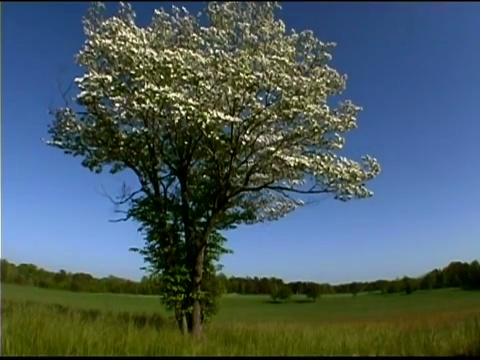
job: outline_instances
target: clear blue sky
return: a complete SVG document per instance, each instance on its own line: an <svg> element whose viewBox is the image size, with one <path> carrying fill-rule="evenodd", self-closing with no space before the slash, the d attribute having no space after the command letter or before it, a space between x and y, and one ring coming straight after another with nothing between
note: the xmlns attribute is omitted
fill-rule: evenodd
<svg viewBox="0 0 480 360"><path fill-rule="evenodd" d="M281 15L289 28L314 30L320 39L339 43L334 55L334 67L350 76L347 96L366 109L359 118L359 128L347 138L348 153L355 157L367 153L378 157L384 172L372 185L376 197L369 200L341 203L328 199L296 211L278 222L241 228L227 234L234 254L223 258L227 275L278 276L288 280L300 279L333 282L415 276L456 259L466 261L480 258L480 85L480 3L293 3L285 3ZM88 3L10 3L2 3L2 256L15 262L31 262L51 270L85 271L101 277L110 274L136 279L141 276L142 259L127 248L143 243L134 223L112 224L113 206L99 193L102 185L113 195L120 188L121 180L107 174L98 176L81 167L79 161L41 143L51 119L47 113L49 103L59 104L58 77L66 84L77 72L72 59L84 40L81 19L88 7ZM134 7L142 24L148 23L156 3L136 3ZM198 11L203 4L185 4L189 10Z"/></svg>

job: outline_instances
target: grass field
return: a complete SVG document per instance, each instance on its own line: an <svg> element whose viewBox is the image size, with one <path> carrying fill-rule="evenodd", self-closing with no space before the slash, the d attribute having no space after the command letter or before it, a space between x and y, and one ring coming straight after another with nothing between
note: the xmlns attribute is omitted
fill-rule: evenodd
<svg viewBox="0 0 480 360"><path fill-rule="evenodd" d="M480 292L466 292L454 289L415 293L409 296L403 295L360 294L355 298L348 296L326 296L314 303L304 302L300 296L284 304L268 303L268 297L227 295L222 299L220 312L205 329L205 335L198 343L181 336L156 297L142 296L75 293L2 284L2 355L480 355Z"/></svg>

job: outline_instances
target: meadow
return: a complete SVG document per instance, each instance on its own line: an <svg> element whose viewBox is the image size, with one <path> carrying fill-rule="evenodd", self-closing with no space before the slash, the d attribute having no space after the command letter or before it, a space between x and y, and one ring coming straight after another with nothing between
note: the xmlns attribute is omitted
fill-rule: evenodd
<svg viewBox="0 0 480 360"><path fill-rule="evenodd" d="M324 296L315 302L308 302L302 297L293 297L288 303L272 304L266 296L227 295L222 298L220 313L205 327L204 336L198 342L180 335L168 313L155 296L144 296L78 293L2 284L2 355L480 355L480 292L449 289L416 292L412 295L398 294L360 294L356 297L341 295Z"/></svg>

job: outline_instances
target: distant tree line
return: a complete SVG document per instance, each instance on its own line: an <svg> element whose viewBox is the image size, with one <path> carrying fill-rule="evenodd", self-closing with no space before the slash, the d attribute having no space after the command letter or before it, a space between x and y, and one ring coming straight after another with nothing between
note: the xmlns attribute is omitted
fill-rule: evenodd
<svg viewBox="0 0 480 360"><path fill-rule="evenodd" d="M377 292L388 294L403 292L410 294L417 290L427 290L445 288L461 288L467 290L480 290L480 264L477 260L470 263L463 262L453 262L443 269L436 269L418 278L412 278L406 277L393 280L379 280L371 282L355 282L337 285L331 285L327 283L320 284L312 282L299 281L286 283L281 279L277 278L241 277L228 277L223 274L218 274L211 282L212 288L223 293L254 294L270 295L274 301L285 300L293 294L303 294L313 301L325 294L351 294L355 296L361 292ZM98 293L102 292L144 295L151 295L158 294L159 282L162 280L144 276L139 282L112 276L101 278L96 278L86 273L71 273L64 270L57 272L48 271L31 264L22 264L16 265L2 258L0 271L1 282L5 283L41 287L41 288Z"/></svg>

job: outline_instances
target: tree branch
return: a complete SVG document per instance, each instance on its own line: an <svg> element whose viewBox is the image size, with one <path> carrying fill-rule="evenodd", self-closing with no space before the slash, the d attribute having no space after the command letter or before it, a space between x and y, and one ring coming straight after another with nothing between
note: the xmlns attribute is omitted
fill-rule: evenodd
<svg viewBox="0 0 480 360"><path fill-rule="evenodd" d="M126 214L125 215L125 217L120 218L116 219L112 219L108 221L111 223L116 223L128 221L131 217L128 211L120 210L116 210L113 212L118 213Z"/></svg>
<svg viewBox="0 0 480 360"><path fill-rule="evenodd" d="M271 186L269 185L265 187L271 190L280 192L287 191L302 194L316 194L327 193L332 192L328 189L324 189L314 190L316 185L312 186L309 190L301 190L283 186Z"/></svg>
<svg viewBox="0 0 480 360"><path fill-rule="evenodd" d="M119 198L119 200L116 200L111 196L107 193L103 185L101 185L102 191L102 195L106 197L116 206L120 206L125 204L131 200L137 195L143 191L142 189L136 190L138 191L131 192L127 194L127 188L125 184L125 182L123 182L122 189L122 194Z"/></svg>

